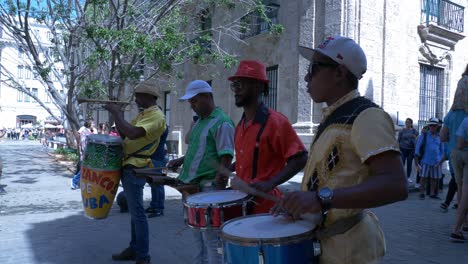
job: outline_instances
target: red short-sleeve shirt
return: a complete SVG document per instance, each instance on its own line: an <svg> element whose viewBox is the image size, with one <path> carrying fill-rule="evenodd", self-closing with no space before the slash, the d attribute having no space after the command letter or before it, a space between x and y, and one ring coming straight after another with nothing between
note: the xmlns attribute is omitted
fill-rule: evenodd
<svg viewBox="0 0 468 264"><path fill-rule="evenodd" d="M235 138L236 174L243 180L248 183L266 181L272 178L284 168L289 158L301 152L306 151L304 145L297 135L286 117L280 113L266 107L262 104L257 111L254 119L246 123L244 116L236 127ZM259 151L257 167L257 176L252 180L254 152L257 135L264 121L266 120L266 124L261 136L259 143ZM255 201L261 204L254 209L254 213L261 213L268 212L275 202L258 199ZM280 192L276 187L271 193L278 197L282 196Z"/></svg>

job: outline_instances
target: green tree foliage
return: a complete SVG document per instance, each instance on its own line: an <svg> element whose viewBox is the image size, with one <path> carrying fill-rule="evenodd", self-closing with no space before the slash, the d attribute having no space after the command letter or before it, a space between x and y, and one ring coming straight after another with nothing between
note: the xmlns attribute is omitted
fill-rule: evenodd
<svg viewBox="0 0 468 264"><path fill-rule="evenodd" d="M65 115L72 129L77 130L83 115L77 101L78 96L96 99L106 99L129 100L132 93L128 90L143 79L164 77L177 79L183 77L183 72L178 72L179 66L189 61L201 64L213 64L220 63L226 67L232 67L236 62L235 56L223 48L221 39L229 38L238 42L242 27L240 23L242 17L255 12L268 22L267 10L262 1L252 0L141 0L137 1L123 0L61 0L27 1L0 0L0 25L18 46L25 48L31 64L36 70L54 102ZM30 24L44 24L51 33L50 43L39 43ZM58 92L61 88L51 80L51 75L60 76L59 68L63 68L64 74L62 84L68 92L63 96ZM213 25L212 14L215 9L217 14L226 14ZM282 27L276 26L271 28L274 33L281 33ZM17 83L17 87L21 90L21 83Z"/></svg>

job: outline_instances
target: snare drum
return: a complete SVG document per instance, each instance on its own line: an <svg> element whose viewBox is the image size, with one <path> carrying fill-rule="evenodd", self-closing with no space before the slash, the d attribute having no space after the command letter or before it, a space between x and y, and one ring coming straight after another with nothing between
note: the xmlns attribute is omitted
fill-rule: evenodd
<svg viewBox="0 0 468 264"><path fill-rule="evenodd" d="M234 218L246 215L247 204L251 198L247 194L236 190L220 190L218 191L211 191L194 194L187 197L184 202L184 216L186 224L191 227L196 229L219 228L224 222Z"/></svg>
<svg viewBox="0 0 468 264"><path fill-rule="evenodd" d="M268 214L260 214L258 215L246 216L226 222L222 225L221 237L223 244L223 251L225 263L230 264L258 264L262 263L275 264L285 264L289 263L300 264L312 264L317 263L316 256L320 254L320 245L313 238L313 230L316 224L303 220L293 222L281 216L275 217Z"/></svg>

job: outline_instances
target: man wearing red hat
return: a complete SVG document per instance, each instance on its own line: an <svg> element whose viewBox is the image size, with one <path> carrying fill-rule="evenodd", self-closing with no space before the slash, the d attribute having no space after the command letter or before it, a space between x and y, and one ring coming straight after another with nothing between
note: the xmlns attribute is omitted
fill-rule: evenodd
<svg viewBox="0 0 468 264"><path fill-rule="evenodd" d="M231 89L234 93L236 106L244 108L244 113L236 128L234 137L236 158L235 169L238 177L260 191L272 194L277 197L281 197L281 192L276 187L290 179L304 167L307 159L307 151L286 117L280 113L266 107L261 100L262 94L268 95L268 80L266 76L266 68L261 62L244 60L240 64L234 76L228 78L231 82ZM254 207L250 214L268 213L274 202L256 197Z"/></svg>

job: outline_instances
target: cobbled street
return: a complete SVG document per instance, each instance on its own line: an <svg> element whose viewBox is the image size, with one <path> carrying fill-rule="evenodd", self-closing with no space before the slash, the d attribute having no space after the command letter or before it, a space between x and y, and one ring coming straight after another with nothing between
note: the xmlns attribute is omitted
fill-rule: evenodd
<svg viewBox="0 0 468 264"><path fill-rule="evenodd" d="M0 263L5 264L22 263L73 264L116 263L111 260L110 256L126 247L129 241L129 215L120 213L117 204L113 206L108 218L101 220L91 220L84 216L82 207L80 190L70 190L69 183L74 173L68 169L69 165L56 162L37 141L16 141L0 140ZM416 193L412 192L406 201L378 208L373 210L381 221L387 239L387 254L382 263L448 263L468 263L468 244L457 244L449 242L448 238L455 215L455 210L450 209L448 213L439 212L440 201L431 199L419 200ZM152 263L191 263L191 257L194 252L192 246L193 240L190 229L184 225L180 193L166 186L166 209L163 217L149 219L150 229L150 253L152 257ZM299 188L301 175L298 175L280 187L284 190L294 190ZM150 188L145 188L145 202L150 203Z"/></svg>

